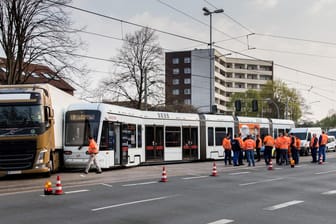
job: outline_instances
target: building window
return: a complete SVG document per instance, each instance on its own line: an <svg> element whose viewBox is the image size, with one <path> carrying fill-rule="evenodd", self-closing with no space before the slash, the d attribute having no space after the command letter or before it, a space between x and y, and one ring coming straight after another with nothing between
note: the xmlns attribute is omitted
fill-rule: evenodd
<svg viewBox="0 0 336 224"><path fill-rule="evenodd" d="M172 93L174 94L172 95L179 95L179 89L173 89Z"/></svg>
<svg viewBox="0 0 336 224"><path fill-rule="evenodd" d="M184 68L184 74L190 74L191 73L191 69L189 68Z"/></svg>
<svg viewBox="0 0 336 224"><path fill-rule="evenodd" d="M190 78L186 78L185 80L184 78L184 84L191 84L191 79Z"/></svg>
<svg viewBox="0 0 336 224"><path fill-rule="evenodd" d="M191 89L184 89L184 94L186 95L190 95L191 93Z"/></svg>
<svg viewBox="0 0 336 224"><path fill-rule="evenodd" d="M173 70L173 74L179 74L179 68L174 68Z"/></svg>
<svg viewBox="0 0 336 224"><path fill-rule="evenodd" d="M184 63L189 64L191 63L191 61L190 57L185 57L184 59Z"/></svg>
<svg viewBox="0 0 336 224"><path fill-rule="evenodd" d="M179 64L179 58L173 58L172 61L173 64Z"/></svg>
<svg viewBox="0 0 336 224"><path fill-rule="evenodd" d="M172 81L173 85L179 85L179 79L173 79Z"/></svg>
<svg viewBox="0 0 336 224"><path fill-rule="evenodd" d="M184 99L184 104L191 105L191 99Z"/></svg>

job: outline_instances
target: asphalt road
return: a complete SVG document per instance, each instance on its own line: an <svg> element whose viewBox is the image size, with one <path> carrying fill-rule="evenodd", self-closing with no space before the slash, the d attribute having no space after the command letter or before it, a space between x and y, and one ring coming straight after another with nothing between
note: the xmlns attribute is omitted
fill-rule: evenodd
<svg viewBox="0 0 336 224"><path fill-rule="evenodd" d="M257 163L257 167L234 167L224 166L222 161L216 161L218 177L211 176L213 162L208 162L166 165L168 182L164 183L160 182L162 171L162 166L150 166L106 171L99 175L92 173L85 175L79 172L58 174L61 178L63 195L56 195L44 196L43 187L46 178L17 178L1 179L0 184L0 211L1 223L36 223L40 222L55 223L187 223L210 223L214 224L235 223L244 224L263 223L289 223L302 224L312 223L335 224L335 202L336 194L336 153L328 153L328 161L322 165L310 164L310 157L305 157L300 165L293 168L274 165L272 170L268 170L263 163ZM51 178L55 189L56 175Z"/></svg>

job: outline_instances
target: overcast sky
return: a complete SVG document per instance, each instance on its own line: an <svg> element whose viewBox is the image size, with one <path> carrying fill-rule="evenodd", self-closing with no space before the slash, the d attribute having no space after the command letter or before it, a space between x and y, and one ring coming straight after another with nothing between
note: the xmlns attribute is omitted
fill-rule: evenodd
<svg viewBox="0 0 336 224"><path fill-rule="evenodd" d="M160 44L166 51L190 50L196 48L206 48L209 41L209 16L203 16L202 8L206 7L210 10L217 8L225 9L223 14L213 14L213 40L221 53L237 52L260 59L273 60L275 64L274 73L275 78L283 81L291 88L296 88L310 105L313 115L308 117L314 120L319 120L323 118L335 108L336 66L336 31L335 27L336 15L336 0L94 0L73 0L73 6L122 20L153 28L197 40L193 41L157 32ZM109 38L86 34L81 34L82 39L87 43L87 51L82 54L108 59L114 57L122 44L121 38L126 34L141 29L139 27L79 11L74 9L70 9L75 26L80 27L85 26L87 31L109 36ZM90 74L98 80L107 76L106 72L113 72L113 66L107 62L96 60L87 60L89 68L97 72ZM234 53L229 57L245 57L240 54Z"/></svg>

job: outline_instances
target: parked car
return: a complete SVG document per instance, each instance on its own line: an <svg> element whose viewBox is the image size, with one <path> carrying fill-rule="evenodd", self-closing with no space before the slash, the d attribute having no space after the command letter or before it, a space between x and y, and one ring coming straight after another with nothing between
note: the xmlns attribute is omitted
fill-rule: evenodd
<svg viewBox="0 0 336 224"><path fill-rule="evenodd" d="M326 152L333 151L335 152L336 150L336 141L335 136L328 136L328 142L326 146Z"/></svg>

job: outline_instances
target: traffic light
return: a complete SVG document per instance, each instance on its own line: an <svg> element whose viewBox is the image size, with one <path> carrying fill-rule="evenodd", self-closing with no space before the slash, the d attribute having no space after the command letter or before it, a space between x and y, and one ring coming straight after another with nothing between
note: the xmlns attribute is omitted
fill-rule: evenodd
<svg viewBox="0 0 336 224"><path fill-rule="evenodd" d="M236 100L235 103L235 110L238 112L242 111L241 110L241 100Z"/></svg>
<svg viewBox="0 0 336 224"><path fill-rule="evenodd" d="M257 112L258 110L258 101L256 100L252 100L252 110L253 112Z"/></svg>

